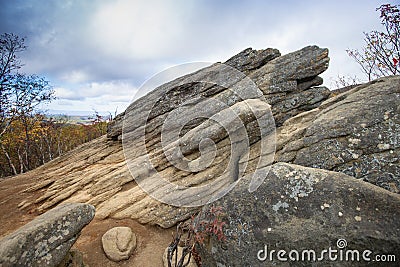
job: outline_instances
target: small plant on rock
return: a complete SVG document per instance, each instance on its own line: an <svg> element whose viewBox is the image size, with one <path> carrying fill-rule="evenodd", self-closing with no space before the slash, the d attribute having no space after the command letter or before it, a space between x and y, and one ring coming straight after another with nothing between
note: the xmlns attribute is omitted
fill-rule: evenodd
<svg viewBox="0 0 400 267"><path fill-rule="evenodd" d="M192 257L193 257L199 267L201 266L201 259L196 249L196 244L203 245L205 240L213 236L217 238L220 241L225 241L226 237L223 229L226 224L222 219L224 215L221 207L215 207L213 206L209 209L201 211L197 214L192 216L190 221L185 223L181 223L177 225L177 229L172 241L168 248L167 255L168 267L184 267L189 265ZM178 252L180 248L181 252Z"/></svg>

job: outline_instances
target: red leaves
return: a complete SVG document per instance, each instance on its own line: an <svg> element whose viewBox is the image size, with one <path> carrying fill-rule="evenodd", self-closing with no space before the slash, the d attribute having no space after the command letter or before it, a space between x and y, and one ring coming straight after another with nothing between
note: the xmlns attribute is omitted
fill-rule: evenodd
<svg viewBox="0 0 400 267"><path fill-rule="evenodd" d="M369 81L376 78L384 76L400 74L399 62L400 50L400 14L399 5L384 4L377 8L380 13L381 22L384 27L382 31L378 31L364 32L365 38L364 37L365 45L361 50L354 49L352 50L347 50L348 55L354 59L361 67L363 72L367 75Z"/></svg>
<svg viewBox="0 0 400 267"><path fill-rule="evenodd" d="M168 253L167 257L168 261L168 266L186 266L189 261L192 254L198 265L201 266L201 259L195 249L195 244L204 244L205 240L213 236L217 238L220 241L225 241L226 237L223 229L226 224L222 219L225 215L222 211L222 207L216 207L212 206L209 210L200 211L197 216L193 215L191 217L191 222L181 223L177 225L177 230L168 248ZM180 244L183 243L183 251L181 257L178 262L178 244ZM173 265L173 259L175 259L175 265Z"/></svg>
<svg viewBox="0 0 400 267"><path fill-rule="evenodd" d="M195 240L200 244L204 243L206 237L214 236L217 237L218 241L225 241L226 239L223 228L226 223L221 218L225 215L222 211L222 207L216 207L212 206L209 211L206 211L202 219L198 224L194 224L193 230L195 234ZM201 215L199 213L199 218Z"/></svg>
<svg viewBox="0 0 400 267"><path fill-rule="evenodd" d="M216 218L213 222L213 234L217 237L219 241L225 241L226 237L223 231L223 227L226 223L222 221L218 221Z"/></svg>
<svg viewBox="0 0 400 267"><path fill-rule="evenodd" d="M222 207L212 207L208 210L201 211L196 215L198 216L192 215L191 222L183 224L181 223L177 225L175 234L171 243L169 244L167 258L168 262L168 266L186 266L190 261L192 254L198 266L201 266L201 259L196 250L196 243L202 245L209 238L213 236L219 239L217 241L225 241L226 237L224 231L224 225L227 225L222 219L225 215L222 211ZM178 245L183 243L182 256L178 257Z"/></svg>

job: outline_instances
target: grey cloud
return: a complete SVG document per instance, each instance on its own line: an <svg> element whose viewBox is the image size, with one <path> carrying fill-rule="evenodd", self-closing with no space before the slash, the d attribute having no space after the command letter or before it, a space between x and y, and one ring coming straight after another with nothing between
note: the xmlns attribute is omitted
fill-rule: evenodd
<svg viewBox="0 0 400 267"><path fill-rule="evenodd" d="M261 48L272 47L277 48L286 53L311 43L330 48L331 66L324 77L336 76L337 73L348 74L359 73L358 67L345 53L345 48L362 46L362 31L368 31L380 25L378 15L374 10L383 1L293 1L210 1L160 1L146 0L146 2L122 0L113 1L99 0L88 1L72 0L67 1L49 0L0 0L0 32L13 32L26 37L29 48L23 55L23 60L26 64L24 71L46 76L56 87L67 87L72 93L63 97L77 101L82 101L91 97L91 91L84 85L96 82L103 83L121 80L128 81L132 87L138 87L147 79L167 66L193 61L223 61L246 47ZM153 17L147 20L141 13L151 11ZM74 80L74 73L83 75ZM116 9L123 13L115 14Z"/></svg>

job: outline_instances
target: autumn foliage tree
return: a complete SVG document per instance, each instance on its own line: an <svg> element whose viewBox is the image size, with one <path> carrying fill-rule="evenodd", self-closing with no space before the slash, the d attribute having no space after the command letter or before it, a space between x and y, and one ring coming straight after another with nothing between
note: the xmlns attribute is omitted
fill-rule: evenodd
<svg viewBox="0 0 400 267"><path fill-rule="evenodd" d="M0 177L18 174L35 168L65 153L82 144L105 134L107 127L107 121L104 119L100 121L92 122L85 124L79 124L71 122L67 116L60 118L52 118L38 113L33 116L28 116L23 119L16 119L12 121L9 128L3 135L1 140L2 150L0 154ZM29 147L26 146L27 135L29 136L30 142ZM26 126L29 125L28 130Z"/></svg>
<svg viewBox="0 0 400 267"><path fill-rule="evenodd" d="M364 34L365 45L361 50L355 49L350 49L346 51L361 67L363 71L367 76L369 81L376 78L384 76L400 74L400 27L400 18L399 5L384 4L377 8L380 13L381 24L383 25L384 31L379 31L375 30Z"/></svg>
<svg viewBox="0 0 400 267"><path fill-rule="evenodd" d="M20 162L25 161L25 165L21 166L22 171L31 169L29 157L33 139L32 135L32 131L35 125L35 115L39 105L51 101L54 93L48 82L43 78L33 75L27 75L19 72L20 68L23 66L19 58L19 53L26 51L25 40L17 35L5 33L0 36L0 143L1 149L14 175L17 171L12 161L12 156L6 148L6 140L10 133L14 132L15 128L21 128L22 135L12 141L19 144L22 138L24 144L18 147L18 157Z"/></svg>
<svg viewBox="0 0 400 267"><path fill-rule="evenodd" d="M54 92L48 81L36 75L26 75L19 71L23 65L18 55L26 49L25 40L17 35L5 33L0 36L0 177L19 174L35 168L83 143L103 135L106 131L106 121L96 112L91 122L87 124L72 124L66 119L55 119L46 117L40 109L42 105L54 100Z"/></svg>

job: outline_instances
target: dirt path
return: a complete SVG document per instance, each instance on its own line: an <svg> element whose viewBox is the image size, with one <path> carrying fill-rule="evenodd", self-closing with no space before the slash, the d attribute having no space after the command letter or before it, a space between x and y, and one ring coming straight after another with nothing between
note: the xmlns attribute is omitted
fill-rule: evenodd
<svg viewBox="0 0 400 267"><path fill-rule="evenodd" d="M0 220L1 224L0 231L0 237L1 237L10 233L22 226L31 220L38 215L33 206L22 209L18 208L19 204L25 202L23 201L29 202L33 201L41 192L29 193L21 192L31 184L35 182L35 178L25 174L16 177L0 180Z"/></svg>
<svg viewBox="0 0 400 267"><path fill-rule="evenodd" d="M153 267L162 266L162 255L172 238L172 233L174 229L163 229L159 227L147 225L143 225L131 219L126 219L120 220L110 219L100 220L94 219L82 232L74 247L80 250L83 254L85 263L92 267L107 267L122 266ZM31 185L39 181L40 177L35 177L29 173L0 181L0 220L1 224L0 231L0 238L14 231L40 214L35 213L35 207L31 205L22 209L18 208L21 202L31 202L39 196L43 192L39 191L32 193L22 193L22 191ZM136 249L132 256L128 260L117 263L110 261L105 255L102 249L101 242L101 237L106 231L115 226L129 226L136 233L138 244Z"/></svg>

